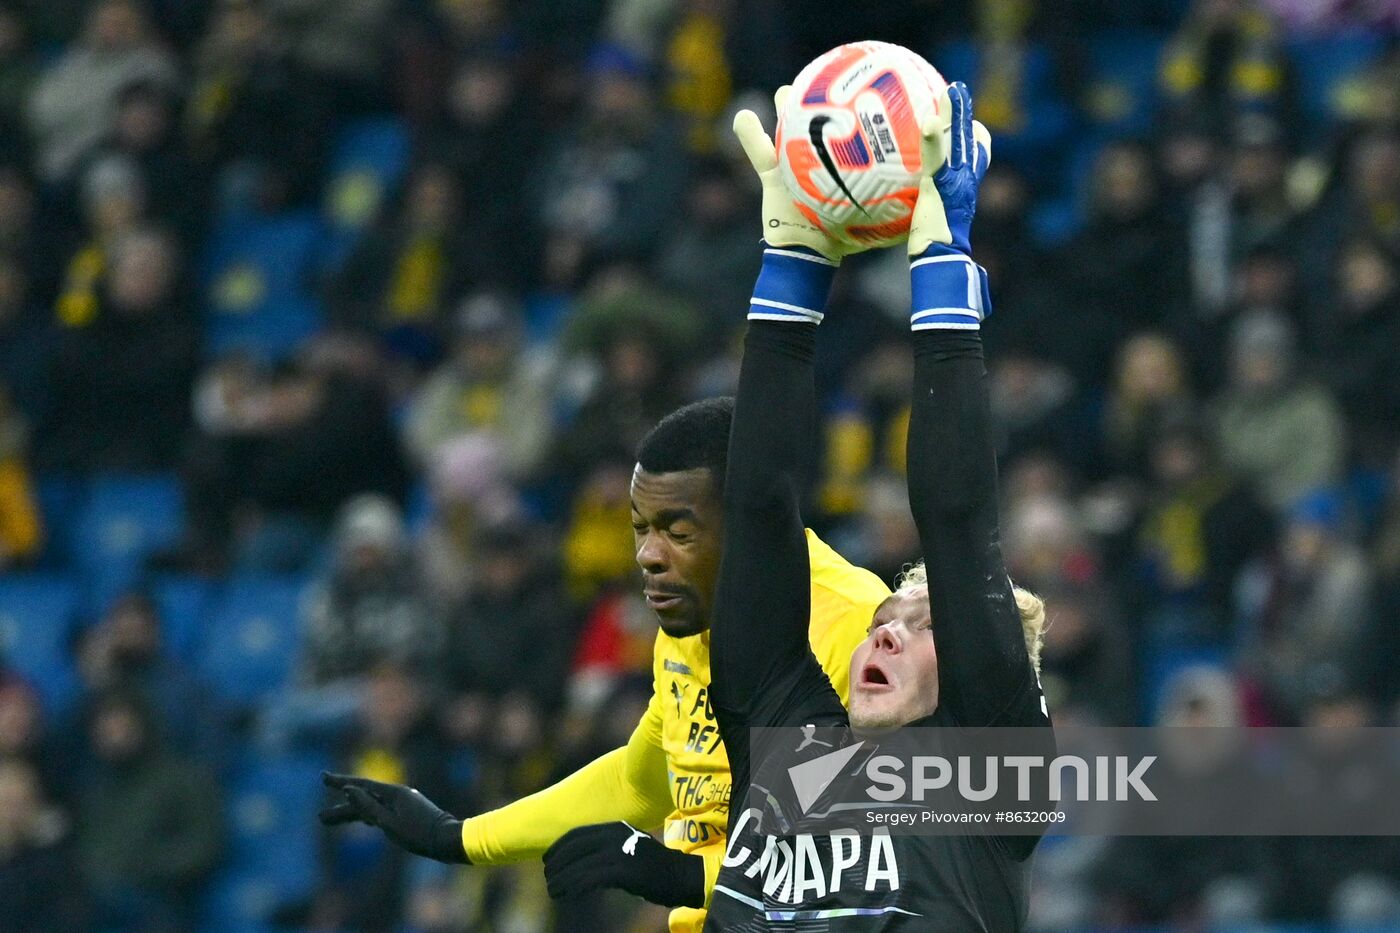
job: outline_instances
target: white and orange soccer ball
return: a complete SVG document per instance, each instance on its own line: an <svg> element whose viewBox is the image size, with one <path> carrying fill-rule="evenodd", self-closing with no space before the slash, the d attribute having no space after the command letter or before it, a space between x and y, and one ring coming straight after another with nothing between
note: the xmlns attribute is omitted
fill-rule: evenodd
<svg viewBox="0 0 1400 933"><path fill-rule="evenodd" d="M927 60L900 45L866 40L839 46L818 57L799 73L778 117L775 141L781 176L798 210L835 240L859 248L888 246L906 239L919 188L921 152L920 121L933 113L948 83Z"/></svg>

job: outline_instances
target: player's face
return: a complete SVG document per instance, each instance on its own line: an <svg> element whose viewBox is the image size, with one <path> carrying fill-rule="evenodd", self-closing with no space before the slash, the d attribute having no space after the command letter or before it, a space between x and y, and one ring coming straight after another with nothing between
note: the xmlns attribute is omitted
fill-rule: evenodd
<svg viewBox="0 0 1400 933"><path fill-rule="evenodd" d="M909 586L892 595L878 607L872 618L870 634L854 651L851 658L849 715L852 727L859 731L874 731L898 727L931 714L938 704L938 664L932 633L929 603L926 586Z"/></svg>
<svg viewBox="0 0 1400 933"><path fill-rule="evenodd" d="M710 470L704 468L664 473L649 473L637 465L631 484L632 521L637 562L643 573L643 593L649 607L657 614L663 631L675 637L694 635L708 628L721 553L722 535L722 507Z"/></svg>

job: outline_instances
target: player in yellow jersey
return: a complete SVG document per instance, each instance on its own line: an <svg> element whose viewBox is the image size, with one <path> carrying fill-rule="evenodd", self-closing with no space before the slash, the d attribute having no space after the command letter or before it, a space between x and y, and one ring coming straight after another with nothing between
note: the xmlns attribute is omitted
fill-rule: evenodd
<svg viewBox="0 0 1400 933"><path fill-rule="evenodd" d="M326 776L338 800L321 815L327 824L357 820L382 827L394 842L413 852L450 863L498 864L536 858L549 850L553 895L602 882L676 908L669 919L672 933L698 933L724 850L731 777L710 702L709 624L722 546L722 494L733 400L715 399L688 405L662 420L641 444L632 483L633 526L645 598L660 622L653 658L653 697L627 745L603 756L553 786L494 811L459 822L408 788L338 775ZM847 700L850 654L864 639L873 612L891 593L871 572L852 566L808 530L811 577L810 645L840 697ZM630 859L638 847L655 847L660 858ZM549 848L565 834L580 827L591 827L560 847ZM589 835L617 834L617 846L601 845ZM667 850L641 830L659 831ZM644 874L629 870L637 862L653 867ZM615 851L620 858L609 862L598 853Z"/></svg>

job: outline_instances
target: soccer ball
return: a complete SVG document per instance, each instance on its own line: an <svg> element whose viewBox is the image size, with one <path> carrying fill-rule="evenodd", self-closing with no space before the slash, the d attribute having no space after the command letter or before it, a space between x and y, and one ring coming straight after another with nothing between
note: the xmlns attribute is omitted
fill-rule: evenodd
<svg viewBox="0 0 1400 933"><path fill-rule="evenodd" d="M862 248L893 245L907 238L920 180L920 122L935 110L947 84L939 72L921 56L901 46L874 40L839 45L811 62L797 76L778 119L775 141L781 174L798 210L835 240Z"/></svg>

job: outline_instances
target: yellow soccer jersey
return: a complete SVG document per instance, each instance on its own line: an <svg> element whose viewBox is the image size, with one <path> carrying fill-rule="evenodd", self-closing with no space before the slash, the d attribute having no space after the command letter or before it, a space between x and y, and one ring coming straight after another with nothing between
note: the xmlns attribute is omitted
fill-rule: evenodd
<svg viewBox="0 0 1400 933"><path fill-rule="evenodd" d="M570 828L622 819L649 830L663 823L666 845L705 858L707 895L715 881L723 855L731 781L727 754L721 743L708 696L710 678L709 633L678 639L658 632L653 659L654 691L647 710L627 745L597 759L555 785L503 807L464 821L463 846L473 865L499 864L537 857ZM850 564L808 530L812 584L810 640L814 652L844 703L848 700L850 654L865 637L874 610L891 592L874 574ZM670 914L672 933L700 933L706 911L680 907Z"/></svg>
<svg viewBox="0 0 1400 933"><path fill-rule="evenodd" d="M677 639L659 631L653 660L654 692L640 726L665 752L673 809L665 823L664 840L669 847L706 857L707 896L714 883L723 854L731 786L729 764L709 700L710 664L708 631L695 636ZM852 565L808 530L812 585L810 635L811 648L843 701L848 701L850 655L865 637L874 610L890 593L889 588L870 572ZM675 933L698 933L704 922L705 911L681 907L671 913L670 929Z"/></svg>

